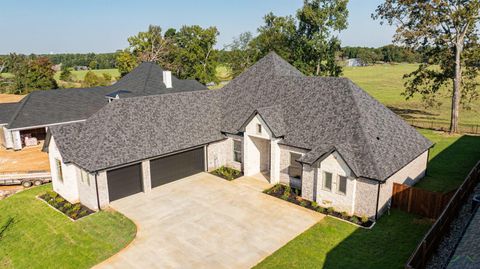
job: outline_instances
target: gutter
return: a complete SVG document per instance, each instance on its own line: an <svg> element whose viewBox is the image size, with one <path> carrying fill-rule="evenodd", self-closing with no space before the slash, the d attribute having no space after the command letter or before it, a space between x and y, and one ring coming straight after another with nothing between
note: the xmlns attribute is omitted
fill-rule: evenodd
<svg viewBox="0 0 480 269"><path fill-rule="evenodd" d="M97 178L98 174L98 171L96 171L94 177L95 177L95 181L96 195L98 209L99 211L101 210L99 198L98 186L98 182Z"/></svg>
<svg viewBox="0 0 480 269"><path fill-rule="evenodd" d="M378 218L378 212L379 200L380 188L380 184L381 184L379 181L378 185L377 194L376 205L375 220L379 219Z"/></svg>

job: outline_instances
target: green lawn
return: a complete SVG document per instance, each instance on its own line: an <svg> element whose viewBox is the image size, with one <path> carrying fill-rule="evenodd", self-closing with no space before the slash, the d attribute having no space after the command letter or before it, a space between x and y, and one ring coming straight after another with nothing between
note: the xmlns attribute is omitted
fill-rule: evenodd
<svg viewBox="0 0 480 269"><path fill-rule="evenodd" d="M12 217L14 221L4 233L0 240L0 268L88 268L106 259L116 253L132 241L136 233L136 227L134 223L119 213L108 211L102 211L73 222L64 215L52 209L46 204L34 197L51 188L50 184L44 186L33 188L14 195L0 202L0 232L8 219Z"/></svg>
<svg viewBox="0 0 480 269"><path fill-rule="evenodd" d="M440 94L441 107L435 108L426 108L422 103L419 95L412 99L407 101L401 94L404 90L404 85L403 75L412 72L417 68L418 64L384 64L362 67L344 67L343 76L349 78L363 89L382 103L406 119L421 121L431 121L448 123L450 119L451 98L449 96L448 89L444 88ZM472 105L472 110L466 110L462 109L460 113L460 123L467 124L480 124L480 100L476 100Z"/></svg>
<svg viewBox="0 0 480 269"><path fill-rule="evenodd" d="M433 191L446 192L456 189L464 180L472 168L480 158L480 136L456 135L450 135L445 133L422 129L418 129L423 135L436 144L430 151L429 160L427 171L427 176L420 181L416 186L425 189Z"/></svg>
<svg viewBox="0 0 480 269"><path fill-rule="evenodd" d="M403 268L405 262L408 258L420 239L432 224L428 221L400 211L393 210L390 216L383 216L371 230L362 229L330 217L327 217L268 257L254 268L258 269L269 268L357 268L368 269L372 268L385 269Z"/></svg>

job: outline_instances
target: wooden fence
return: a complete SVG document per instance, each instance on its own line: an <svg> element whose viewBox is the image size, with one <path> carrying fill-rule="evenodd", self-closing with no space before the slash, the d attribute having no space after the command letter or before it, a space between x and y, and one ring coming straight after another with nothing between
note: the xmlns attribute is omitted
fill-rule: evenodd
<svg viewBox="0 0 480 269"><path fill-rule="evenodd" d="M456 217L461 207L465 204L466 200L474 189L480 178L480 160L470 172L463 183L456 191L439 217L420 242L415 250L410 257L405 266L406 269L423 269L433 253L438 247L442 239L450 230L450 224Z"/></svg>
<svg viewBox="0 0 480 269"><path fill-rule="evenodd" d="M433 192L406 185L394 183L392 194L392 207L411 213L414 213L425 217L434 219L438 218L449 201L455 192L455 191L447 193Z"/></svg>

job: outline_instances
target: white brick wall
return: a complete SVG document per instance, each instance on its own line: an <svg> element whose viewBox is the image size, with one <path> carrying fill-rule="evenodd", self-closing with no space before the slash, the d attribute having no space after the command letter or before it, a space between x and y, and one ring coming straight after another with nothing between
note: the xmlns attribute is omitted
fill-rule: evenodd
<svg viewBox="0 0 480 269"><path fill-rule="evenodd" d="M53 189L63 197L73 204L79 201L79 197L77 177L77 167L72 164L67 164L63 163L63 159L59 152L53 137L51 137L49 148L49 159L51 171ZM59 160L61 163L62 176L63 180L60 180L60 176L57 172L57 165L56 160Z"/></svg>
<svg viewBox="0 0 480 269"><path fill-rule="evenodd" d="M379 210L383 211L387 209L390 202L393 188L393 183L405 184L411 186L418 182L422 178L424 177L428 161L428 150L427 150L407 165L387 179L385 183L380 185L380 189Z"/></svg>

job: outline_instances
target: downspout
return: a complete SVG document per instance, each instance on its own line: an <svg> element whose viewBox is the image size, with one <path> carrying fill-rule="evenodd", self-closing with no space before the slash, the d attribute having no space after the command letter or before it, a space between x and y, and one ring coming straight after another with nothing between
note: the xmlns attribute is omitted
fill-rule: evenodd
<svg viewBox="0 0 480 269"><path fill-rule="evenodd" d="M96 194L97 202L98 210L101 210L99 198L98 186L97 175L98 177L98 172L99 171L95 172L95 180Z"/></svg>
<svg viewBox="0 0 480 269"><path fill-rule="evenodd" d="M378 211L379 201L380 187L380 183L381 185L380 181L378 184L377 195L376 205L375 220L379 219L378 218Z"/></svg>

